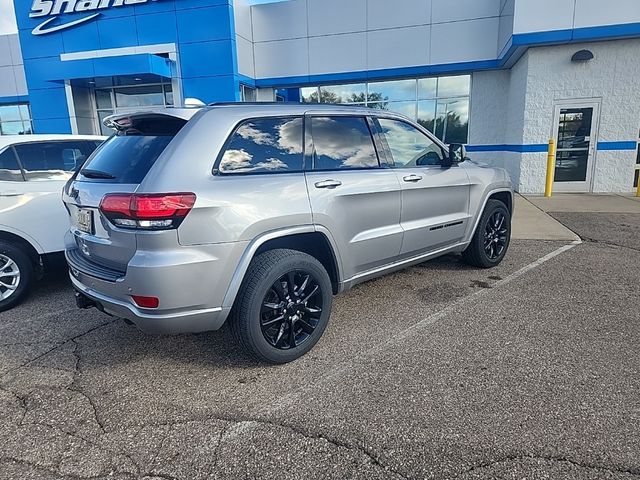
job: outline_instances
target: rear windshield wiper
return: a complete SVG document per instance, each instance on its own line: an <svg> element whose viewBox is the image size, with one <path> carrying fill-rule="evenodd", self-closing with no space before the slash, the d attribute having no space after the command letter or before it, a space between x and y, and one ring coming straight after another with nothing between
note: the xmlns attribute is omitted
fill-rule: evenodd
<svg viewBox="0 0 640 480"><path fill-rule="evenodd" d="M117 178L113 175L103 171L88 169L82 169L80 172L82 175L88 178L97 179L114 179Z"/></svg>

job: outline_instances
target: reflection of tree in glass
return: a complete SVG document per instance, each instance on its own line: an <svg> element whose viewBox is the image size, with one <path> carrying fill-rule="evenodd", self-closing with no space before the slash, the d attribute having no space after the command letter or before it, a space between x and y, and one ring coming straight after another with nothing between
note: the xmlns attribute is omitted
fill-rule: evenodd
<svg viewBox="0 0 640 480"><path fill-rule="evenodd" d="M448 143L467 143L468 122L462 122L461 117L458 113L450 111L447 112L446 121L445 123L445 115L440 115L434 120L418 120L418 123L428 130L435 134L438 138Z"/></svg>
<svg viewBox="0 0 640 480"><path fill-rule="evenodd" d="M320 103L330 103L334 104L345 103L365 103L366 99L366 95L364 92L360 93L353 93L344 99L340 95L320 88ZM383 96L381 93L370 93L368 97L368 102L379 102L375 107L386 110L387 103L388 98ZM307 103L318 103L318 92L315 91L308 96Z"/></svg>

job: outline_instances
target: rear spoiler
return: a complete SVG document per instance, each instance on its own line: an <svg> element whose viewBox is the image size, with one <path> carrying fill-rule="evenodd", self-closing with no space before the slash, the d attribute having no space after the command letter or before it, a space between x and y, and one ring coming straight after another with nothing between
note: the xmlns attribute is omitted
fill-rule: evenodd
<svg viewBox="0 0 640 480"><path fill-rule="evenodd" d="M167 134L166 130L174 130L174 134L183 126L197 113L198 109L163 109L161 110L136 112L110 115L103 120L103 124L107 127L119 132L134 132L140 134L152 134L159 130L163 133L154 133L157 134Z"/></svg>

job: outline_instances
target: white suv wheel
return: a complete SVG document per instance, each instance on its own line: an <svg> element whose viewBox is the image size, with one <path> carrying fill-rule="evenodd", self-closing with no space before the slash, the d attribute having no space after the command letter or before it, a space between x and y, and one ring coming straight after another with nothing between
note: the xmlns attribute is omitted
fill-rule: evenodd
<svg viewBox="0 0 640 480"><path fill-rule="evenodd" d="M21 272L16 262L6 255L0 254L0 300L5 300L12 296L19 287L21 278Z"/></svg>

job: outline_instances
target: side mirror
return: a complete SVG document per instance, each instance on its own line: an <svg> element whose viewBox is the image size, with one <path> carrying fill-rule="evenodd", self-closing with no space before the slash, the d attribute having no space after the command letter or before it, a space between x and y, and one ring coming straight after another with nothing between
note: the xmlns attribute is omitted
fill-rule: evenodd
<svg viewBox="0 0 640 480"><path fill-rule="evenodd" d="M465 148L463 144L449 144L449 153L448 164L449 166L463 162L466 158L466 152Z"/></svg>

